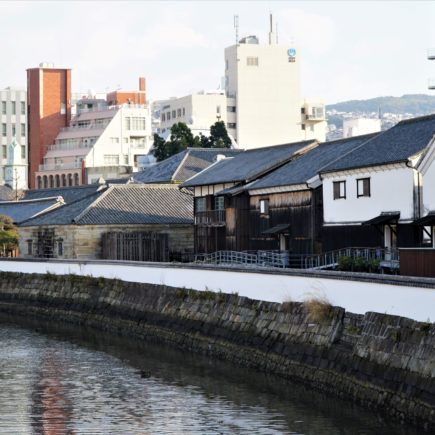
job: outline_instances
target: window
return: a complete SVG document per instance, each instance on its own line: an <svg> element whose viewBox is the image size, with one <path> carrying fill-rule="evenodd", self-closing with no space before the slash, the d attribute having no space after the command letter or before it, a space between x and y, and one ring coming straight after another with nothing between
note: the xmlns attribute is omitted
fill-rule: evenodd
<svg viewBox="0 0 435 435"><path fill-rule="evenodd" d="M219 115L220 115L221 111L221 106L216 106L216 114Z"/></svg>
<svg viewBox="0 0 435 435"><path fill-rule="evenodd" d="M227 127L230 129L236 129L236 123L227 123Z"/></svg>
<svg viewBox="0 0 435 435"><path fill-rule="evenodd" d="M303 106L301 109L301 114L305 114L305 109Z"/></svg>
<svg viewBox="0 0 435 435"><path fill-rule="evenodd" d="M123 158L124 160L124 164L127 165L128 165L129 161L128 154L124 154Z"/></svg>
<svg viewBox="0 0 435 435"><path fill-rule="evenodd" d="M119 142L119 138L117 137L111 137L110 139L112 144L118 144Z"/></svg>
<svg viewBox="0 0 435 435"><path fill-rule="evenodd" d="M370 197L370 178L363 178L361 179L357 179L357 197Z"/></svg>
<svg viewBox="0 0 435 435"><path fill-rule="evenodd" d="M177 109L177 117L181 117L181 109Z"/></svg>
<svg viewBox="0 0 435 435"><path fill-rule="evenodd" d="M27 255L33 255L33 245L32 240L27 240Z"/></svg>
<svg viewBox="0 0 435 435"><path fill-rule="evenodd" d="M305 130L306 127L305 124L302 123L301 125L301 129L304 130Z"/></svg>
<svg viewBox="0 0 435 435"><path fill-rule="evenodd" d="M2 101L2 114L6 114L6 101Z"/></svg>
<svg viewBox="0 0 435 435"><path fill-rule="evenodd" d="M62 115L66 114L66 107L65 103L61 103L60 108L60 114Z"/></svg>
<svg viewBox="0 0 435 435"><path fill-rule="evenodd" d="M219 196L214 198L214 209L217 210L223 210L225 209L224 202L224 198L223 196Z"/></svg>
<svg viewBox="0 0 435 435"><path fill-rule="evenodd" d="M333 196L334 200L339 199L345 199L346 197L346 182L344 181L336 181L338 182L333 182Z"/></svg>
<svg viewBox="0 0 435 435"><path fill-rule="evenodd" d="M227 106L227 111L232 113L236 112L236 107L234 106Z"/></svg>
<svg viewBox="0 0 435 435"><path fill-rule="evenodd" d="M259 203L260 208L260 212L262 215L266 215L269 214L269 200L267 199L261 199Z"/></svg>
<svg viewBox="0 0 435 435"><path fill-rule="evenodd" d="M228 60L227 58L225 61L225 69L228 70L229 65Z"/></svg>
<svg viewBox="0 0 435 435"><path fill-rule="evenodd" d="M26 135L26 131L25 124L22 124L20 125L21 137L25 137Z"/></svg>
<svg viewBox="0 0 435 435"><path fill-rule="evenodd" d="M2 126L2 136L6 136L7 134L7 127L5 123L3 123Z"/></svg>
<svg viewBox="0 0 435 435"><path fill-rule="evenodd" d="M59 239L57 243L58 251L58 256L63 256L63 240L61 239Z"/></svg>
<svg viewBox="0 0 435 435"><path fill-rule="evenodd" d="M16 126L14 125L12 125L12 136L15 136L16 134Z"/></svg>
<svg viewBox="0 0 435 435"><path fill-rule="evenodd" d="M172 118L176 118L176 110L173 110L172 113Z"/></svg>
<svg viewBox="0 0 435 435"><path fill-rule="evenodd" d="M4 145L2 147L2 158L5 159L7 158L7 147L8 146Z"/></svg>
<svg viewBox="0 0 435 435"><path fill-rule="evenodd" d="M257 66L259 65L258 61L258 57L247 57L247 66Z"/></svg>
<svg viewBox="0 0 435 435"><path fill-rule="evenodd" d="M183 106L182 111L183 116L185 116L185 109Z"/></svg>
<svg viewBox="0 0 435 435"><path fill-rule="evenodd" d="M26 105L24 101L21 101L21 114L25 115L26 113Z"/></svg>
<svg viewBox="0 0 435 435"><path fill-rule="evenodd" d="M171 112L167 112L166 115L167 120L168 122L171 118Z"/></svg>
<svg viewBox="0 0 435 435"><path fill-rule="evenodd" d="M197 212L201 212L206 211L206 198L204 197L197 197L199 198L195 198L195 211Z"/></svg>
<svg viewBox="0 0 435 435"><path fill-rule="evenodd" d="M104 155L104 164L107 165L119 165L119 155L115 154L117 155Z"/></svg>
<svg viewBox="0 0 435 435"><path fill-rule="evenodd" d="M162 113L161 117L161 121L164 122L165 122L166 118L164 113Z"/></svg>
<svg viewBox="0 0 435 435"><path fill-rule="evenodd" d="M17 102L13 101L11 103L11 111L12 115L15 115L16 113L16 103Z"/></svg>
<svg viewBox="0 0 435 435"><path fill-rule="evenodd" d="M126 129L129 130L145 130L146 128L146 118L144 117L133 117L129 118L126 118Z"/></svg>
<svg viewBox="0 0 435 435"><path fill-rule="evenodd" d="M21 157L22 159L26 159L26 148L25 146L21 146Z"/></svg>

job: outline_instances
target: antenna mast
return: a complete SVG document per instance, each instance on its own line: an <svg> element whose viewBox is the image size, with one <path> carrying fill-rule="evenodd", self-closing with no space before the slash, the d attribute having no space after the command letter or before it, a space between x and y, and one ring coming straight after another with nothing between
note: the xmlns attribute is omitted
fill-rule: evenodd
<svg viewBox="0 0 435 435"><path fill-rule="evenodd" d="M234 25L235 31L236 45L238 45L239 41L239 19L238 15L234 15Z"/></svg>

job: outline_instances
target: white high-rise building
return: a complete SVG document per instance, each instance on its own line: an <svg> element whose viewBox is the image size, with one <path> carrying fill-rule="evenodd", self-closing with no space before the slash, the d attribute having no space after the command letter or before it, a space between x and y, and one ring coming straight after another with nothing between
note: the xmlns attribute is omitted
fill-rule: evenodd
<svg viewBox="0 0 435 435"><path fill-rule="evenodd" d="M26 90L9 87L0 91L0 111L1 133L1 158L0 185L9 184L12 188L23 189L27 188L27 157L28 153L27 144L27 111Z"/></svg>
<svg viewBox="0 0 435 435"><path fill-rule="evenodd" d="M301 121L301 104L299 74L299 56L295 47L291 45L286 46L276 44L271 31L268 45L260 44L257 36L251 36L241 39L238 44L225 48L225 64L226 94L228 98L228 130L234 136L239 147L247 149L280 144L300 140L302 136Z"/></svg>

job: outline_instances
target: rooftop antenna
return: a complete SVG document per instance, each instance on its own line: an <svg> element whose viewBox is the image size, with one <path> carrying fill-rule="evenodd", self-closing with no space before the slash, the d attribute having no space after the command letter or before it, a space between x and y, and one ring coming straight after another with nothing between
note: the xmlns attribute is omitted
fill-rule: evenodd
<svg viewBox="0 0 435 435"><path fill-rule="evenodd" d="M236 45L238 45L239 41L239 19L238 15L234 15L234 25L235 31Z"/></svg>
<svg viewBox="0 0 435 435"><path fill-rule="evenodd" d="M273 45L275 42L274 34L273 29L273 20L272 13L270 13L270 23L269 40L269 45Z"/></svg>

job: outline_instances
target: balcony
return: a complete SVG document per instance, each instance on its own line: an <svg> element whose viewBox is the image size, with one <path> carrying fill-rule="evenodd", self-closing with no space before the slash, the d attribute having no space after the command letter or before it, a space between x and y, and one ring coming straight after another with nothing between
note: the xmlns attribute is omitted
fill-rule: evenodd
<svg viewBox="0 0 435 435"><path fill-rule="evenodd" d="M427 50L427 59L430 60L435 60L435 48L431 48Z"/></svg>
<svg viewBox="0 0 435 435"><path fill-rule="evenodd" d="M226 218L225 214L225 210L211 210L207 211L195 212L195 225L208 226L225 226Z"/></svg>
<svg viewBox="0 0 435 435"><path fill-rule="evenodd" d="M69 162L67 163L61 163L45 164L39 165L39 171L51 171L69 169L80 169L82 166L82 164L78 162Z"/></svg>

